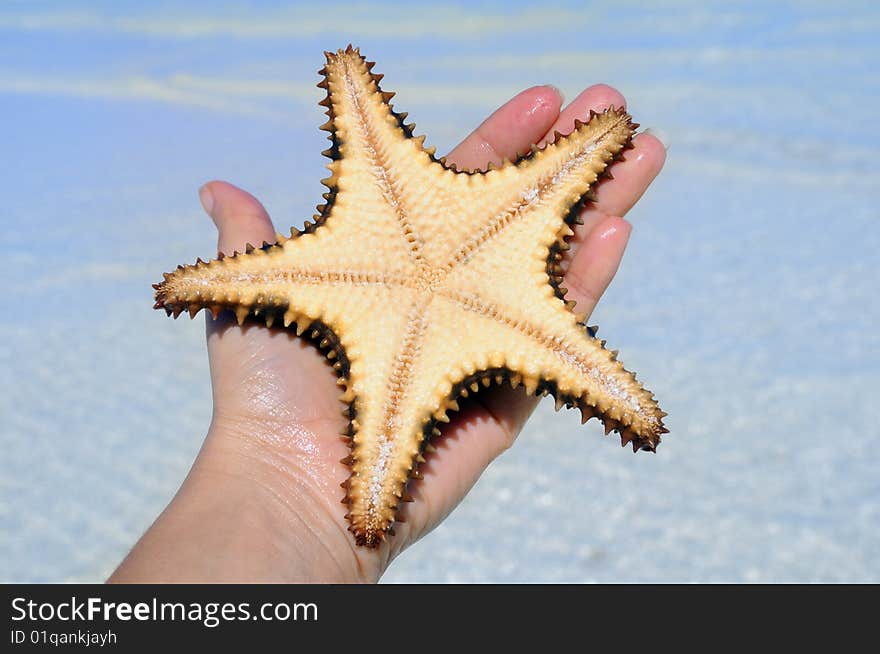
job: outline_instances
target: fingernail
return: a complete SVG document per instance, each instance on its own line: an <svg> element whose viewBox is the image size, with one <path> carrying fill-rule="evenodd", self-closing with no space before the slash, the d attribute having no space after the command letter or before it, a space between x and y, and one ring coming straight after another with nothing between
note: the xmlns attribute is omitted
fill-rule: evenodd
<svg viewBox="0 0 880 654"><path fill-rule="evenodd" d="M206 213L211 215L214 204L214 198L212 193L207 184L205 184L198 190L200 201Z"/></svg>
<svg viewBox="0 0 880 654"><path fill-rule="evenodd" d="M642 133L647 134L651 134L661 142L666 150L668 150L670 141L668 133L661 129L655 127L645 129Z"/></svg>
<svg viewBox="0 0 880 654"><path fill-rule="evenodd" d="M559 97L562 104L563 102L564 105L565 99L565 95L559 87L553 84L548 84L544 85L546 86L555 90L555 91Z"/></svg>
<svg viewBox="0 0 880 654"><path fill-rule="evenodd" d="M551 111L555 114L558 110L557 103L547 96L546 91L543 93L538 93L532 100L531 106L525 110L525 117L530 118L535 114L539 112L546 113ZM528 90L533 93L537 89L552 89L559 98L559 103L565 102L558 88L550 84L546 84L534 87Z"/></svg>

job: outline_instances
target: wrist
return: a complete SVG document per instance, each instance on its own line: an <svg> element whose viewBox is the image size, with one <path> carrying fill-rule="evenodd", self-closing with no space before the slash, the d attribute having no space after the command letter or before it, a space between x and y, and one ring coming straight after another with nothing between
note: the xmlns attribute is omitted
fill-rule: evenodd
<svg viewBox="0 0 880 654"><path fill-rule="evenodd" d="M358 551L346 528L343 505L334 506L327 497L327 489L286 450L231 425L214 423L191 470L179 492L113 576L110 581L185 581L361 583L377 581L384 567L375 551Z"/></svg>

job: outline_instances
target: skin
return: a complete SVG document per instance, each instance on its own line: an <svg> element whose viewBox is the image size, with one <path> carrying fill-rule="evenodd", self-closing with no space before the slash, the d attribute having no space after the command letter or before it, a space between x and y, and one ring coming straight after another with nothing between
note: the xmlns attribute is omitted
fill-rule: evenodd
<svg viewBox="0 0 880 654"><path fill-rule="evenodd" d="M465 403L434 444L438 450L421 469L425 478L409 487L416 503L405 505L393 536L376 550L357 547L347 528L340 484L348 477L348 469L338 462L350 452L339 433L346 426L334 373L317 350L285 331L253 325L238 328L229 315L213 320L207 315L207 338L214 402L213 418L202 448L178 493L110 578L110 582L376 582L395 556L439 524L466 495L489 463L510 447L538 401L519 390L493 388ZM635 149L613 168L614 178L597 186L598 202L585 209L572 242L564 285L577 313L590 313L616 273L632 227L624 218L659 172L665 160L665 147L654 135L642 133L634 139ZM555 130L569 134L576 118L587 120L590 111L626 104L622 95L606 84L588 87L563 109L561 93L552 85L527 88L496 111L453 150L448 159L462 168L480 169L552 139ZM274 242L276 231L265 209L255 197L225 182L214 181L201 188L199 198L219 231L218 250L230 254L248 243Z"/></svg>

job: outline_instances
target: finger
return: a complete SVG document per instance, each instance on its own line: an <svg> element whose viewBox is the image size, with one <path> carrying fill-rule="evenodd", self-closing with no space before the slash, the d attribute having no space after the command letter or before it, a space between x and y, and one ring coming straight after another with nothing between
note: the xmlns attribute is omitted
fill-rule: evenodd
<svg viewBox="0 0 880 654"><path fill-rule="evenodd" d="M539 147L554 140L554 135L557 131L564 135L571 133L574 129L574 120L588 121L591 111L601 112L612 106L620 108L625 106L625 98L619 91L605 84L597 84L587 88L562 110L558 117L542 136L539 142Z"/></svg>
<svg viewBox="0 0 880 654"><path fill-rule="evenodd" d="M590 313L611 279L603 274L610 269L612 277L620 261L609 267L604 259L586 273L574 262L579 256L578 251L589 238L596 244L597 234L603 234L607 243L620 241L625 248L631 226L621 219L641 197L663 167L666 156L666 146L651 133L642 133L633 139L633 149L627 152L624 158L613 165L613 179L604 180L594 187L598 199L588 204L579 216L584 224L575 228L569 255L563 263L563 268L572 271L572 279L566 278L564 284L570 291L566 298L577 301L576 310L580 313ZM627 105L624 96L614 88L604 84L588 87L566 107L542 139L542 143L553 140L555 132L567 134L574 130L574 120L588 120L591 111L600 112L612 106L621 107ZM594 252L616 256L610 246L603 246ZM595 279L590 279L590 275L600 271L604 273Z"/></svg>
<svg viewBox="0 0 880 654"><path fill-rule="evenodd" d="M604 180L595 187L597 201L587 206L582 215L583 220L593 219L593 215L597 213L605 215L625 216L640 198L663 167L666 157L666 147L657 137L650 133L643 133L636 136L633 140L634 149L626 152L624 160L616 162L612 167L613 179Z"/></svg>
<svg viewBox="0 0 880 654"><path fill-rule="evenodd" d="M258 246L264 241L275 242L275 231L268 214L260 202L250 194L245 191L225 182L215 181L205 184L199 191L200 199L205 210L213 220L218 230L218 250L228 255L236 251L243 251L247 243Z"/></svg>
<svg viewBox="0 0 880 654"><path fill-rule="evenodd" d="M204 209L214 222L218 230L218 251L228 255L238 251L244 251L247 243L259 245L265 240L275 242L275 232L268 214L260 202L250 194L226 182L214 181L205 184L199 191L199 197ZM269 337L261 331L256 331L246 334L239 330L232 330L222 340L216 337L226 332L228 328L236 323L229 315L222 315L216 320L206 311L206 322L212 377L216 389L223 377L222 371L241 369L234 363L243 358L246 351L256 339Z"/></svg>
<svg viewBox="0 0 880 654"><path fill-rule="evenodd" d="M456 147L447 157L447 161L462 169L483 169L490 163L500 164L504 158L513 159L542 137L558 117L562 101L561 93L554 86L536 86L522 92L498 109Z"/></svg>
<svg viewBox="0 0 880 654"><path fill-rule="evenodd" d="M565 298L576 302L575 311L590 315L616 273L622 258L632 229L630 223L618 216L601 215L589 233L581 238L576 234L572 241L577 247L567 264L563 262L565 274L563 285L568 289Z"/></svg>
<svg viewBox="0 0 880 654"><path fill-rule="evenodd" d="M626 153L625 160L615 163L613 169L614 179L605 181L597 185L595 189L599 201L588 206L581 218L588 224L580 231L585 234L600 220L607 215L625 216L661 170L666 158L666 146L652 134L642 133L633 140L634 149ZM568 135L574 128L574 120L588 121L591 111L601 112L612 106L626 107L625 97L614 88L604 84L598 84L587 88L562 110L557 119L542 138L540 145L553 140L555 132Z"/></svg>

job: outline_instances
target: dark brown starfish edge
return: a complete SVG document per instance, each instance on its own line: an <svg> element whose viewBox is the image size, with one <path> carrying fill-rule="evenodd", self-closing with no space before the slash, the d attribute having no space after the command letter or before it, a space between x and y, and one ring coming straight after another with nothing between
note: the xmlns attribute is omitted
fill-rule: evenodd
<svg viewBox="0 0 880 654"><path fill-rule="evenodd" d="M418 455L411 464L409 480L420 479L419 467L432 452L431 440L442 434L440 424L449 422L449 414L458 410L458 399L470 397L491 386L505 385L516 388L523 384L522 376L504 366L477 371L455 383L446 400L439 418L427 410ZM541 378L525 387L528 394L551 395L556 399L556 411L563 407L580 409L583 423L594 416L604 423L606 435L612 431L620 432L622 445L631 444L634 452L640 449L655 451L661 435L668 431L661 422L666 413L661 411L656 432L640 436L621 422L603 414L587 398L561 393L552 379ZM156 285L156 307L177 318L186 309L192 318L203 308L209 309L215 318L224 310L234 311L239 322L256 319L270 327L283 319L287 306L277 298L260 298L250 307L216 301L176 302L166 295L166 284L172 274L166 273L164 281ZM305 336L325 353L337 374L339 383L346 391L341 398L345 406L343 414L349 421L342 435L350 440L357 431L357 399L349 390L349 360L339 338L331 328L319 321L297 321L284 325L295 327L297 335ZM562 285L564 274L562 266L573 226L579 223L579 214L585 204L595 200L594 190L598 179L568 213L555 242L548 250L546 261L547 279L557 298L571 311L574 302L565 300L567 291ZM323 196L326 202L318 207L312 222L306 221L302 230L291 229L291 239L315 232L324 226L331 213L338 190L335 174L321 181L329 189ZM327 95L319 104L325 107L328 120L321 129L329 132L330 147L322 153L333 161L340 158L340 142L336 132L326 67L318 72L325 77L317 86L327 89ZM399 492L397 505L393 506L395 517L383 532L361 532L351 523L349 527L359 545L375 547L393 532L393 521L402 521L398 513L400 503L411 499L407 485ZM413 136L414 124L403 123L408 114L395 112L390 109L407 138L419 141L420 147L429 153L432 160L458 175L481 175L482 171L459 170L442 158L434 157L434 148L424 149L424 136ZM600 115L592 111L588 122L575 121L575 132L598 116L610 113L625 116L632 131L637 127L623 111L612 107ZM611 178L610 165L623 158L624 150L633 148L630 136L626 143L612 158L599 178ZM259 249L247 244L244 253L234 252L231 258L261 250L267 252L282 245L264 242ZM369 72L386 104L394 94L381 91L379 83L383 76ZM533 145L531 150L511 164L518 166L534 157L540 150ZM193 266L178 266L178 272L214 265L199 259ZM595 328L587 327L580 316L578 321L592 338L604 348L605 342L595 338ZM350 477L340 485L346 490L342 503L351 505L352 499L349 493ZM351 468L354 459L348 455L341 462ZM345 52L361 54L350 44ZM364 62L371 72L375 62ZM555 132L554 141L565 135ZM217 261L227 258L220 254ZM616 352L612 352L612 360L616 359ZM329 61L331 53L325 53ZM282 243L288 239L279 237Z"/></svg>

